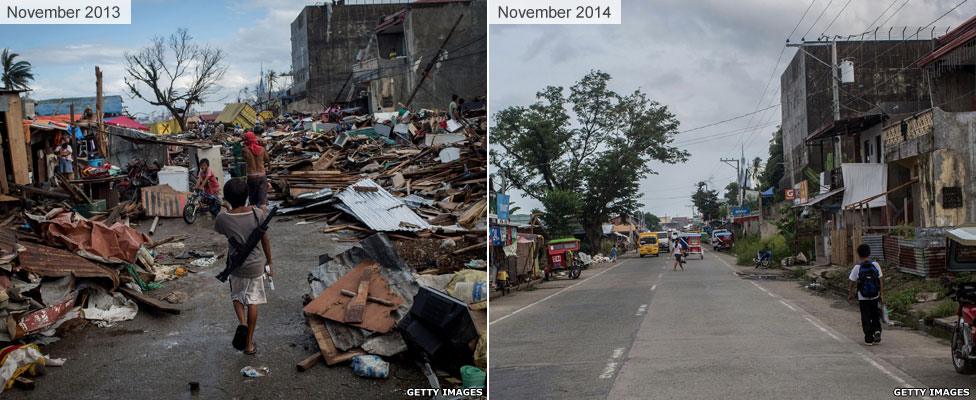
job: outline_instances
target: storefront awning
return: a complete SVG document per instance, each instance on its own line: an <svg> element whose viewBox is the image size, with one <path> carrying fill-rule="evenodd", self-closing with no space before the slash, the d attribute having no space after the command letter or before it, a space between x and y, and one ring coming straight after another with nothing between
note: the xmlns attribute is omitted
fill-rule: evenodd
<svg viewBox="0 0 976 400"><path fill-rule="evenodd" d="M817 204L842 192L845 191L845 188L839 188L817 195L812 198L807 202L802 204L795 205L794 208L799 207L803 207L812 206Z"/></svg>

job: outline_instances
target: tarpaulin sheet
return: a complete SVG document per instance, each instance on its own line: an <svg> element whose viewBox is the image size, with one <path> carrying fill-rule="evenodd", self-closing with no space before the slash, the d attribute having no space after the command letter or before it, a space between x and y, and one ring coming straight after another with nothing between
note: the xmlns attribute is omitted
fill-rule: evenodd
<svg viewBox="0 0 976 400"><path fill-rule="evenodd" d="M71 212L64 211L49 218L42 223L42 229L48 238L66 246L70 250L84 257L112 263L135 262L137 252L142 245L151 241L148 236L132 228L121 223L117 223L111 226L81 218Z"/></svg>
<svg viewBox="0 0 976 400"><path fill-rule="evenodd" d="M877 196L887 191L887 165L876 163L846 163L841 165L845 190L843 197L843 207L847 207L851 205L867 199L871 197ZM886 196L882 195L872 200L867 204L869 208L881 207L886 205Z"/></svg>

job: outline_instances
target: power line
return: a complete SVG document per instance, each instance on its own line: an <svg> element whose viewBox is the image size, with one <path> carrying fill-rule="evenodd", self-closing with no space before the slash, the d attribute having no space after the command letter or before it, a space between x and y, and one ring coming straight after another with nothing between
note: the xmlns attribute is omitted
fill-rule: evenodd
<svg viewBox="0 0 976 400"><path fill-rule="evenodd" d="M734 117L704 125L689 129L677 132L681 134L699 130L729 122L773 108L781 106L778 103L769 107L759 110L754 111L749 113L739 115Z"/></svg>
<svg viewBox="0 0 976 400"><path fill-rule="evenodd" d="M801 36L801 40L805 40L805 37L809 34L819 21L833 2L833 0L830 0L826 6L821 12L805 33Z"/></svg>
<svg viewBox="0 0 976 400"><path fill-rule="evenodd" d="M848 0L841 9L834 17L831 21L823 30L821 34L822 37L826 32L834 23L839 17L847 7L848 7L852 0Z"/></svg>

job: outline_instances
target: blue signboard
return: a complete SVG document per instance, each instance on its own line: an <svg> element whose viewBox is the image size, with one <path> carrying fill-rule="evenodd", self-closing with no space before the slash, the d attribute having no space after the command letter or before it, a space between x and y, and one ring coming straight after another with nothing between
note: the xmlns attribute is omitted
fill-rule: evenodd
<svg viewBox="0 0 976 400"><path fill-rule="evenodd" d="M500 227L496 226L492 226L490 229L490 238L491 244L495 246L499 246L503 245L503 241L501 235L501 231Z"/></svg>
<svg viewBox="0 0 976 400"><path fill-rule="evenodd" d="M731 214L736 217L745 216L749 215L749 208L745 207L733 207L731 210Z"/></svg>
<svg viewBox="0 0 976 400"><path fill-rule="evenodd" d="M510 196L506 194L496 194L497 202L497 214L498 220L503 221L509 221L509 214Z"/></svg>

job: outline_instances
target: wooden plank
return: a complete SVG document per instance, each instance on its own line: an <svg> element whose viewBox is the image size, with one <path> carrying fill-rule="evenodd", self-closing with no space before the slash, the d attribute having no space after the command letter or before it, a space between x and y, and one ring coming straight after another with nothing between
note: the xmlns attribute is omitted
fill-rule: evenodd
<svg viewBox="0 0 976 400"><path fill-rule="evenodd" d="M368 297L370 280L373 272L374 267L368 266L361 276L356 294L353 298L347 305L344 317L344 322L349 323L361 323L363 320L363 314Z"/></svg>
<svg viewBox="0 0 976 400"><path fill-rule="evenodd" d="M7 133L6 139L10 152L10 160L13 172L14 183L24 185L30 185L28 153L23 130L23 122L22 118L23 112L21 100L19 96L14 95L12 96L6 96L8 103L6 115Z"/></svg>
<svg viewBox="0 0 976 400"><path fill-rule="evenodd" d="M358 350L354 350L340 353L336 347L323 321L317 316L309 316L307 319L309 325L312 330L320 350L320 353L327 365L335 365L349 360L358 355L364 355L365 352Z"/></svg>
<svg viewBox="0 0 976 400"><path fill-rule="evenodd" d="M146 306L154 310L174 314L181 314L181 309L163 302L124 286L120 286L118 290L138 303Z"/></svg>
<svg viewBox="0 0 976 400"><path fill-rule="evenodd" d="M322 353L317 351L316 353L309 356L304 359L296 364L296 368L299 372L303 372L317 365L320 360L323 360Z"/></svg>

